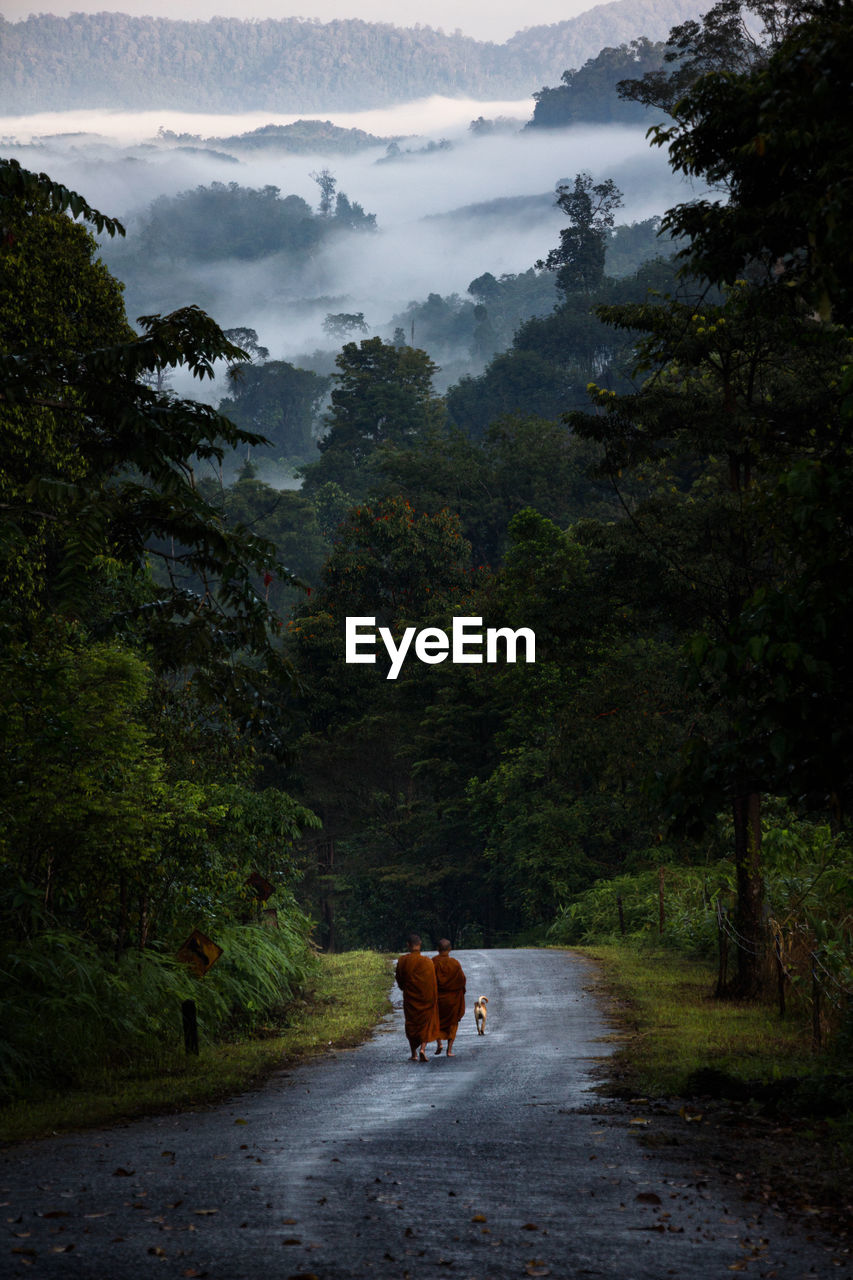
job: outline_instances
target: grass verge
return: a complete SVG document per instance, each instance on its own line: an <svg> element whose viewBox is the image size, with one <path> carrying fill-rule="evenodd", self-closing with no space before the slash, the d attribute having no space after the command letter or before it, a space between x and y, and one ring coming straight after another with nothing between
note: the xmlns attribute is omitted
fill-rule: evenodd
<svg viewBox="0 0 853 1280"><path fill-rule="evenodd" d="M70 1129L107 1124L119 1120L211 1103L243 1090L283 1065L338 1048L352 1047L362 1041L388 1009L391 973L387 959L378 953L363 951L321 957L318 972L303 1000L289 1010L286 1025L266 1028L262 1037L204 1047L197 1058L176 1054L174 1063L158 1072L141 1075L119 1073L102 1088L34 1095L0 1109L0 1140L15 1141L44 1137ZM176 1035L180 1035L179 1017L176 1021Z"/></svg>
<svg viewBox="0 0 853 1280"><path fill-rule="evenodd" d="M688 1081L695 1073L713 1071L737 1081L771 1083L812 1072L816 1062L811 1050L811 1027L806 1016L794 1010L783 1020L773 1008L754 1002L714 999L715 970L711 964L671 951L652 951L621 944L583 947L581 952L598 962L624 1044L606 1069L618 1085L636 1094L682 1096L689 1092Z"/></svg>
<svg viewBox="0 0 853 1280"><path fill-rule="evenodd" d="M696 1176L696 1169L710 1166L757 1205L783 1213L803 1231L827 1230L839 1245L839 1258L848 1256L853 1223L853 1077L841 1056L813 1054L809 1013L795 1008L783 1019L767 1005L713 998L716 974L712 965L671 951L652 951L627 944L577 948L601 967L597 988L607 1001L616 1025L616 1053L602 1065L608 1081L602 1092L631 1102L632 1112L641 1111L637 1142L647 1150L666 1147L668 1160L684 1171L685 1181Z"/></svg>

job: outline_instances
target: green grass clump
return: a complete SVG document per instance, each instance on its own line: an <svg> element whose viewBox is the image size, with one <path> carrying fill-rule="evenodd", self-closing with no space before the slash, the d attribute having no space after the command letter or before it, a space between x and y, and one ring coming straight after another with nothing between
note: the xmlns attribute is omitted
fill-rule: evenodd
<svg viewBox="0 0 853 1280"><path fill-rule="evenodd" d="M692 1074L711 1069L740 1081L769 1083L812 1071L811 1024L801 1013L781 1019L773 1008L758 1003L714 998L715 970L709 962L669 950L656 951L627 943L584 947L582 952L601 964L604 982L613 996L617 1019L631 1035L613 1059L613 1075L632 1092L645 1095L685 1095Z"/></svg>
<svg viewBox="0 0 853 1280"><path fill-rule="evenodd" d="M220 1100L244 1089L286 1063L360 1043L387 1009L391 975L387 959L371 951L319 957L304 991L276 1016L227 1043L203 1045L199 1058L183 1054L179 1007L168 1029L169 1046L158 1062L104 1072L97 1088L71 1088L60 1091L35 1090L0 1110L0 1138L9 1142L41 1137L64 1130L104 1124L141 1115L176 1110Z"/></svg>
<svg viewBox="0 0 853 1280"><path fill-rule="evenodd" d="M316 961L309 942L310 922L297 908L289 918L282 912L278 929L256 925L230 925L217 931L224 955L201 981L172 955L153 949L125 951L117 958L103 952L82 936L54 929L0 949L0 1100L11 1101L33 1087L103 1087L124 1065L164 1070L172 1064L175 1020L183 1000L196 1001L200 1034L207 1043L236 1028L249 1029L289 1004L303 987Z"/></svg>

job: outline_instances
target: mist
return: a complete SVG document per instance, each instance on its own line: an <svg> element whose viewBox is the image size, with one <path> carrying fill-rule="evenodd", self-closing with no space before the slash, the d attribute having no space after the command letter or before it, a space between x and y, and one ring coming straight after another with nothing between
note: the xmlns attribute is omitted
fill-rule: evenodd
<svg viewBox="0 0 853 1280"><path fill-rule="evenodd" d="M288 124L300 117L262 114L211 115L79 112L0 119L4 152L81 192L91 204L127 224L129 250L142 215L155 198L218 182L256 188L272 185L317 206L319 191L311 173L328 168L345 194L376 216L378 231L339 234L298 267L275 254L256 261L179 262L166 276L145 278L143 296L134 288L127 296L130 317L196 302L225 327L252 327L274 359L298 360L321 349L330 367L335 353L321 323L330 311L363 312L370 333L389 337L392 317L432 293L464 296L471 280L487 271L496 276L526 271L555 245L564 218L552 199L556 184L586 169L596 181L612 177L625 197L616 221L629 223L649 218L691 195L690 188L672 174L660 149L649 148L644 128L596 126L558 130L520 130L532 114L533 101L487 102L433 98L382 110L333 114L334 125L365 130L383 141L352 154L261 152L165 145L160 129L204 138L232 137L267 124ZM480 116L518 121L516 128L485 135L470 132L469 123ZM104 257L120 278L123 246L104 245ZM216 402L225 387L192 384L192 395ZM392 161L387 158L388 139L395 139L402 154ZM191 391L176 378L176 390Z"/></svg>

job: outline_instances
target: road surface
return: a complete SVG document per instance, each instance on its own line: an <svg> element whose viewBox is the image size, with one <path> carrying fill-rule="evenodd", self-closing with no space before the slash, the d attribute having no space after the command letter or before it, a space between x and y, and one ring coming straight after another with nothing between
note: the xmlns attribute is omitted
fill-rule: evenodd
<svg viewBox="0 0 853 1280"><path fill-rule="evenodd" d="M790 1280L848 1275L847 1266L816 1242L791 1234L781 1213L740 1203L703 1168L693 1169L638 1139L655 1122L641 1106L612 1108L591 1091L591 1070L609 1051L606 1017L592 992L589 962L557 950L457 951L468 977L468 1011L456 1043L456 1058L433 1057L425 1064L409 1062L399 1002L367 1044L278 1074L258 1090L222 1106L8 1148L0 1158L0 1199L8 1233L0 1273L86 1280L201 1278L208 1280L444 1280L502 1280L547 1275L564 1280L716 1280L737 1273ZM487 1034L476 1036L472 1003L479 993L490 997Z"/></svg>

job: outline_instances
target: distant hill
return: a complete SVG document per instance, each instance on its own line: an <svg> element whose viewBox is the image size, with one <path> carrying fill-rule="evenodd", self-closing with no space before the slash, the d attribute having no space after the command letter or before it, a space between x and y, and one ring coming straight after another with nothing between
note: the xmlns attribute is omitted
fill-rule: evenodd
<svg viewBox="0 0 853 1280"><path fill-rule="evenodd" d="M522 30L502 45L422 27L404 28L352 19L325 23L305 19L181 21L110 13L73 14L65 19L43 13L13 24L0 17L0 113L12 114L76 108L173 109L200 111L266 110L284 112L361 109L406 101L433 94L489 100L523 97L558 79L568 67L578 67L605 47L619 45L641 35L654 40L665 38L671 26L707 8L703 0L616 0L563 22Z"/></svg>
<svg viewBox="0 0 853 1280"><path fill-rule="evenodd" d="M243 156L264 151L309 154L351 154L364 149L387 145L397 139L377 136L356 128L342 128L328 121L299 120L289 125L265 125L249 132L223 137L206 137L160 129L157 137L162 144L178 146L183 150L206 151L216 148L228 148L227 158L233 159L232 153Z"/></svg>

